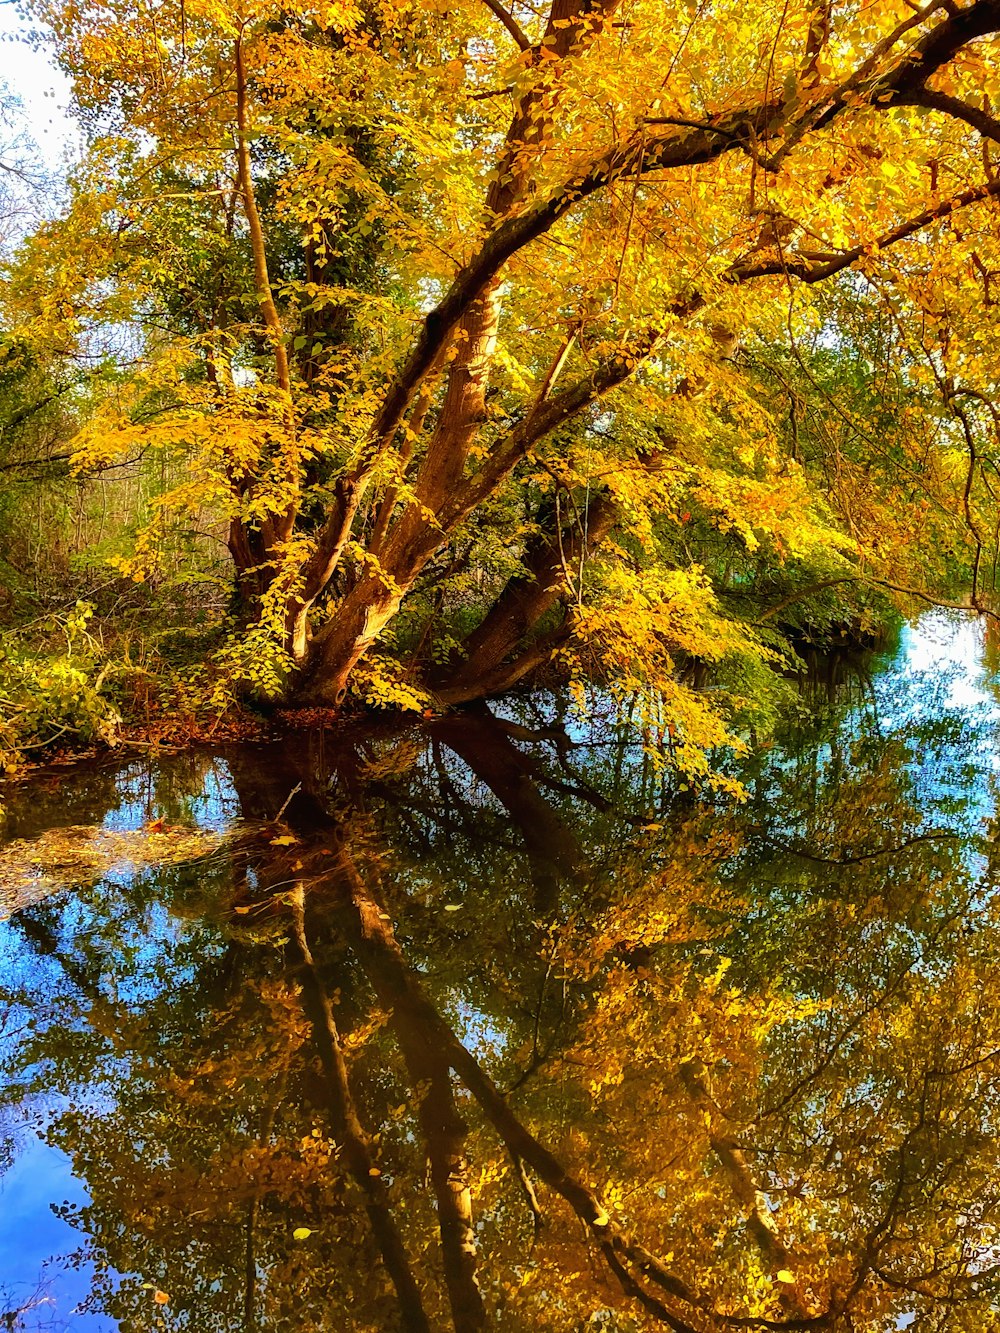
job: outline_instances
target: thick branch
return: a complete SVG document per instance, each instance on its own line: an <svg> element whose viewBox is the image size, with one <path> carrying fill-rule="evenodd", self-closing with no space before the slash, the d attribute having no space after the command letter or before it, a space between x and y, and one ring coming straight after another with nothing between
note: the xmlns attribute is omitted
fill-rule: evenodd
<svg viewBox="0 0 1000 1333"><path fill-rule="evenodd" d="M992 198L1000 198L1000 181L993 181L966 190L934 206L928 208L869 242L857 245L832 257L804 254L797 260L794 255L779 256L772 260L734 265L726 276L726 280L733 283L742 283L763 276L785 274L810 284L826 280L850 267L866 255L872 255L914 235L955 212Z"/></svg>
<svg viewBox="0 0 1000 1333"><path fill-rule="evenodd" d="M572 611L567 611L566 616L558 626L534 639L509 660L464 683L448 683L434 693L443 704L456 705L501 695L511 690L548 664L557 650L571 639L575 620Z"/></svg>
<svg viewBox="0 0 1000 1333"><path fill-rule="evenodd" d="M372 437L376 448L392 437L416 389L440 349L463 316L513 255L549 230L568 211L590 195L622 178L706 163L736 149L753 152L755 144L783 131L786 145L796 142L803 134L827 124L848 107L864 100L880 111L907 94L922 88L927 79L973 39L1000 30L1000 0L978 0L964 10L953 12L898 58L890 70L878 78L872 74L903 28L886 40L834 94L811 104L791 121L786 120L790 99L779 97L712 118L709 126L688 127L684 132L650 136L646 124L632 139L594 159L589 167L547 198L504 221L487 236L475 257L458 273L445 297L426 317L413 351L387 396L373 426ZM919 23L939 7L935 3L913 19Z"/></svg>
<svg viewBox="0 0 1000 1333"><path fill-rule="evenodd" d="M949 94L924 87L915 93L899 99L900 104L916 105L935 110L965 122L977 130L983 137L1000 143L1000 120L981 109L969 105L960 99Z"/></svg>
<svg viewBox="0 0 1000 1333"><path fill-rule="evenodd" d="M542 617L554 607L566 590L572 571L611 530L618 509L610 492L601 492L586 508L585 513L570 531L563 530L558 508L547 515L548 521L530 542L524 556L522 571L511 577L482 621L463 643L464 660L457 665L447 680L444 697L451 697L453 690L460 693L500 667Z"/></svg>

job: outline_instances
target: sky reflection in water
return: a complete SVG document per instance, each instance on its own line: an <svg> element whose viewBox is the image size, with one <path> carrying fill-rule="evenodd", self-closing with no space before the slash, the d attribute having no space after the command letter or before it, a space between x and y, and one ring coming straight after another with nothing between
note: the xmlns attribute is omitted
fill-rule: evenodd
<svg viewBox="0 0 1000 1333"><path fill-rule="evenodd" d="M277 869L267 859L234 869L222 858L207 859L193 870L113 867L97 883L39 904L0 928L0 962L9 1011L0 1042L9 1088L0 1116L0 1312L42 1298L24 1317L25 1329L68 1328L97 1333L120 1328L120 1317L100 1311L129 1308L151 1327L243 1328L282 1296L267 1289L285 1281L291 1293L312 1283L290 1241L260 1240L251 1296L237 1282L251 1241L236 1235L213 1255L211 1237L199 1239L203 1264L221 1264L218 1279L206 1272L202 1307L185 1306L181 1291L167 1291L168 1305L154 1304L155 1291L187 1279L183 1262L171 1269L171 1239L156 1232L163 1218L128 1194L149 1182L103 1179L106 1164L87 1156L102 1144L65 1116L69 1105L89 1106L89 1118L134 1131L134 1155L123 1154L115 1170L126 1171L146 1153L163 1157L165 1178L172 1187L178 1146L159 1125L174 1114L169 1083L155 1088L156 1042L162 1039L166 1065L186 1034L166 1030L174 1018L211 1025L239 991L238 970L259 965L261 993L274 1010L279 971L239 955L275 957L292 930L282 913L296 867L294 848L279 848ZM607 863L606 883L628 878L634 845L659 875L681 833L674 795L661 790L662 808L637 817L636 809L656 794L637 750L615 766L615 736L604 731L591 759L574 757L572 773L551 747L506 743L508 750L450 736L417 742L413 773L399 767L397 740L358 744L365 761L349 780L340 773L339 820L346 791L363 813L360 857L364 866L375 827L393 842L397 868L385 871L396 891L402 885L409 897L393 898L396 935L415 977L425 978L453 1027L503 1086L516 1087L566 1046L578 1064L591 1048L584 1039L595 1002L594 978L631 968L641 991L665 946L632 927L613 939L603 955L554 967L545 951L556 937L545 923L559 922L568 956L582 948L571 923L594 903L594 882L584 892L585 864ZM781 967L787 947L761 936L754 921L800 908L804 874L820 866L863 865L883 834L852 810L853 825L823 784L870 785L873 803L883 799L887 774L904 772L909 809L900 820L906 848L944 835L942 819L966 838L964 859L977 875L988 874L989 856L973 839L994 812L993 776L999 763L995 731L1000 712L981 622L933 612L903 632L898 652L873 672L864 702L827 727L788 737L757 764L740 838L742 850L720 865L741 896L758 880L759 904L714 941L719 908L707 903L697 926L669 945L672 954L703 958L707 977L720 958L741 986L754 986L753 973L771 947ZM248 794L240 785L255 761L245 754L166 761L158 768L134 760L117 773L67 774L53 786L14 794L9 838L38 837L49 827L95 823L117 832L140 829L157 819L223 831L241 816L250 826L274 815L287 757L263 761L278 766ZM400 1174L417 1141L403 1105L393 1108L396 1076L361 1054L356 1071L368 1115L385 1116L383 1155ZM326 974L346 1025L364 1029L356 964L320 931L323 949L333 948ZM243 1067L220 1083L220 1118L256 1117L267 1100L267 1076L249 1102ZM559 1100L558 1115L543 1098L532 1111L551 1134L564 1135L583 1104L569 1078L544 1095ZM487 1178L479 1187L486 1201L476 1232L503 1252L508 1205ZM84 1254L75 1269L66 1259L92 1242L102 1263L159 1256L152 1270L121 1265L126 1296L114 1297L118 1279L97 1280L93 1259ZM305 1138L323 1140L315 1073L305 1067L289 1078L300 1085ZM893 874L886 871L886 911L901 911L890 948L928 928L924 915L894 904ZM512 1327L532 1327L531 1318L488 1272L482 1279L491 1301L502 1300ZM364 1292L357 1327L386 1326L385 1291ZM944 861L932 859L909 866L906 874L924 873L932 890L955 874ZM803 996L828 984L799 962L789 973L788 986ZM224 1134L205 1109L205 1167L223 1152ZM621 1328L596 1283L593 1295L559 1296L560 1301L588 1300L608 1328ZM908 730L922 740L886 769L879 744L893 745ZM316 1203L322 1187L309 1184L297 1209L289 1212L288 1231L308 1208L341 1208L340 1203ZM520 914L489 911L490 894L525 899ZM233 1157L230 1183L209 1182L205 1189L245 1197ZM553 977L576 966L579 979L568 1003ZM816 904L837 896L828 876L809 880ZM79 1229L52 1210L65 1200L83 1210ZM355 1215L348 1210L337 1222L359 1254ZM463 938L474 956L468 968L459 967L450 954ZM28 1002L36 1004L39 1038L25 1041ZM427 812L424 789L433 775L441 807ZM602 905L601 930L611 931L617 908ZM60 1142L82 1154L79 1180ZM527 1051L528 1074L514 1076L509 1065ZM100 1197L88 1214L88 1186L100 1177ZM78 1309L96 1284L103 1292L87 1313ZM147 1011L155 1013L164 1033L145 1027ZM334 845L310 849L308 868ZM648 851L660 830L668 853ZM219 925L218 902L225 901L230 926ZM860 985L844 972L833 990ZM510 1261L522 1286L524 1255ZM196 1032L191 1037L194 1055L207 1060ZM148 1232L140 1243L126 1233L137 1225ZM915 1315L897 1307L893 1319L911 1322ZM212 1057L218 1065L229 1057L225 1045ZM901 834L887 826L882 847ZM577 820L574 837L563 836L569 819ZM819 1300L815 1283L801 1301ZM200 1196L195 1188L189 1206L196 1215ZM789 848L788 859L774 859L782 844ZM647 842L635 841L645 820ZM591 780L590 796L576 798ZM532 751L531 766L517 758ZM463 1116L472 1105L462 1094Z"/></svg>

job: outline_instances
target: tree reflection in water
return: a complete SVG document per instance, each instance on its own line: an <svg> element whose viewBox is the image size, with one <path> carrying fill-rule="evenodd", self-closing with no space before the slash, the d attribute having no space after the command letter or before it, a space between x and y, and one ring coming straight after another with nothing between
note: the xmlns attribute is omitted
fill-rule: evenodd
<svg viewBox="0 0 1000 1333"><path fill-rule="evenodd" d="M58 1097L46 1134L71 1156L91 1202L69 1211L96 1266L91 1303L127 1329L268 1330L515 1329L988 1329L998 1326L1000 990L989 790L982 756L993 734L940 708L900 722L836 708L742 771L750 795L742 809L680 791L607 723L583 732L475 712L404 733L383 731L146 765L150 815L180 822L206 817L195 803L213 784L240 812L228 841L189 863L119 871L18 913L10 929L38 966L6 989L8 1015L32 1013L32 1026L9 1022L3 1052L8 1102ZM90 775L91 803L70 801L72 822L122 797ZM980 782L975 801L959 799L972 777Z"/></svg>

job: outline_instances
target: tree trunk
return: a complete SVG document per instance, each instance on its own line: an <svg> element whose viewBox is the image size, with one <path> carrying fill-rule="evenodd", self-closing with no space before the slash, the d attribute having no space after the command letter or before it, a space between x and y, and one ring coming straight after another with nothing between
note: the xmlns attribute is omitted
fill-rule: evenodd
<svg viewBox="0 0 1000 1333"><path fill-rule="evenodd" d="M309 650L296 693L301 702L335 706L342 702L352 670L395 614L427 561L449 536L464 516L460 505L450 520L443 518L464 481L470 450L487 418L486 393L494 360L502 305L502 280L498 271L486 281L448 339L453 350L440 414L415 480L412 498L382 540L390 515L376 522L376 566L369 566ZM523 203L531 188L532 149L543 142L554 118L564 59L579 55L609 21L621 0L553 0L542 43L530 53L539 75L535 85L516 100L513 115L485 202L487 222L493 231ZM407 403L401 402L398 416L389 413L391 440ZM440 362L443 346L427 365L424 375Z"/></svg>
<svg viewBox="0 0 1000 1333"><path fill-rule="evenodd" d="M478 697L480 687L495 677L499 668L523 646L531 630L560 600L591 549L605 539L614 524L618 508L611 494L605 491L592 499L581 521L570 531L562 530L559 517L553 510L543 530L530 541L523 561L524 572L511 577L488 613L462 645L464 657L440 685L437 693L443 701L455 703Z"/></svg>

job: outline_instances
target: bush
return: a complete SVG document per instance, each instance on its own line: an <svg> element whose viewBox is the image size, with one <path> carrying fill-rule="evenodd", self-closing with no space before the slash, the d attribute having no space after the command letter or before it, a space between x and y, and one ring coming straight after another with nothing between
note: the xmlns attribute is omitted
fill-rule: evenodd
<svg viewBox="0 0 1000 1333"><path fill-rule="evenodd" d="M21 763L26 752L43 749L66 735L77 743L99 740L113 745L120 718L116 708L103 692L109 671L100 646L87 630L93 606L79 601L68 615L51 618L51 638L63 638L60 650L30 650L10 639L0 643L0 771L11 772Z"/></svg>

